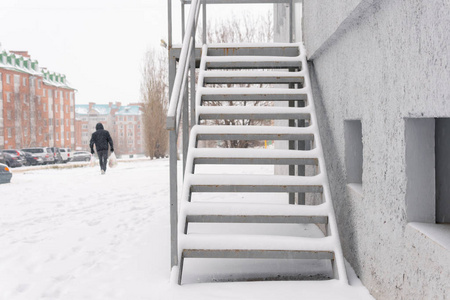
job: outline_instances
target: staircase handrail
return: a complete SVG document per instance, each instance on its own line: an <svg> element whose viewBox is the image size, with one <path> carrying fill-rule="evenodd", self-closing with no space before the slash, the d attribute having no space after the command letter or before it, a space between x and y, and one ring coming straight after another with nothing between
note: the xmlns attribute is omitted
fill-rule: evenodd
<svg viewBox="0 0 450 300"><path fill-rule="evenodd" d="M186 32L184 36L181 51L178 68L176 74L172 92L170 99L168 112L167 113L166 126L167 130L173 130L177 131L180 123L183 93L182 92L186 87L188 76L189 58L196 53L192 53L192 46L195 41L195 34L200 7L200 0L192 0L188 20L186 26Z"/></svg>

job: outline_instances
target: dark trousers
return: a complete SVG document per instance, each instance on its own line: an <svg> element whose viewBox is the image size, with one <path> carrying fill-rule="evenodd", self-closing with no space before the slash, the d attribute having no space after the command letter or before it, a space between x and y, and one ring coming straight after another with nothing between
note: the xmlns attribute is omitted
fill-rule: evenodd
<svg viewBox="0 0 450 300"><path fill-rule="evenodd" d="M107 163L108 154L108 150L99 150L101 151L97 151L98 157L99 158L99 162L101 170L102 170L106 171Z"/></svg>

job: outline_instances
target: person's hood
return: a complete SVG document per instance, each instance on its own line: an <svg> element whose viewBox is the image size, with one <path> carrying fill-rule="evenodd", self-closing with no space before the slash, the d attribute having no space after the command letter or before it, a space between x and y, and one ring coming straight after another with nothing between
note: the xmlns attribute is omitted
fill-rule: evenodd
<svg viewBox="0 0 450 300"><path fill-rule="evenodd" d="M97 123L96 126L96 130L103 130L104 128L102 124L103 123Z"/></svg>

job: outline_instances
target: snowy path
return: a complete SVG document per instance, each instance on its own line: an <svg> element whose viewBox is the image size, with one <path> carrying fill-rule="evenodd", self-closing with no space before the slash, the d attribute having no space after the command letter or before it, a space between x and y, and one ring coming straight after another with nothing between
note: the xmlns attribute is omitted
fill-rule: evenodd
<svg viewBox="0 0 450 300"><path fill-rule="evenodd" d="M266 299L293 299L302 295L309 299L371 299L366 289L356 280L352 287L344 287L333 281L315 282L255 282L187 284L180 287L169 284L170 271L169 266L168 159L123 163L101 176L98 168L81 168L54 170L50 169L14 173L12 183L0 186L0 300L69 299L98 300L133 299Z"/></svg>

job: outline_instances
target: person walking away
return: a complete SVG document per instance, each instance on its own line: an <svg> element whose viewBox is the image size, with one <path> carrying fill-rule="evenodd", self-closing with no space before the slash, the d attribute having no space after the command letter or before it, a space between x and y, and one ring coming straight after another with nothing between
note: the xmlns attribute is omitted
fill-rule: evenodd
<svg viewBox="0 0 450 300"><path fill-rule="evenodd" d="M109 143L111 153L114 151L113 142L109 132L105 130L102 123L97 123L96 127L96 131L93 133L90 141L90 145L91 153L94 154L94 144L96 149L98 157L102 175L105 174L106 170L108 154L108 145Z"/></svg>

